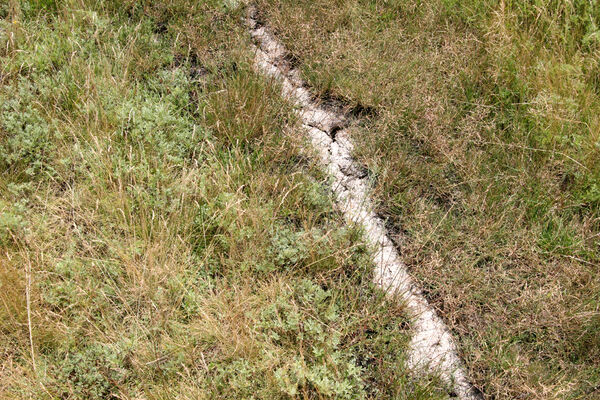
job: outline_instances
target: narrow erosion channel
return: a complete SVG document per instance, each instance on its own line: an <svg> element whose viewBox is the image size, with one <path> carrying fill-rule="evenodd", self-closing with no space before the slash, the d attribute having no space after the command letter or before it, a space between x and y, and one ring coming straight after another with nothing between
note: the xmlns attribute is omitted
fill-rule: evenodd
<svg viewBox="0 0 600 400"><path fill-rule="evenodd" d="M287 51L267 28L258 22L256 8L250 8L246 22L255 44L255 67L261 72L278 80L282 84L283 95L298 105L302 126L320 157L320 161L331 177L331 186L337 204L348 223L360 225L364 229L366 242L374 249L372 257L375 268L374 281L391 296L398 296L405 304L412 322L413 335L409 347L408 367L414 371L429 371L437 374L452 387L455 395L461 399L482 399L480 392L470 383L458 353L456 344L445 324L428 303L410 276L385 228L384 221L375 214L372 200L369 195L370 185L365 172L352 158L353 146L347 129L348 119L341 110L321 105L313 96L297 70L286 59Z"/></svg>

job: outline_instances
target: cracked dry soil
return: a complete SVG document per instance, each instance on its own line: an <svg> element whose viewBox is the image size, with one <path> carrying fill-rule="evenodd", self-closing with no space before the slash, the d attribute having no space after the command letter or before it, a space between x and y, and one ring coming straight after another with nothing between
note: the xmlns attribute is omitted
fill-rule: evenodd
<svg viewBox="0 0 600 400"><path fill-rule="evenodd" d="M370 192L370 183L364 168L357 164L352 157L353 145L348 132L349 119L342 110L330 106L326 107L313 96L297 70L288 62L286 49L265 26L258 22L256 9L250 7L246 23L255 44L255 67L261 72L278 80L282 86L283 95L297 105L303 129L318 152L321 163L330 176L330 185L337 204L349 224L358 224L364 230L366 242L373 248L372 259L375 266L374 281L391 296L395 296L404 303L411 319L413 335L409 347L408 367L414 371L429 371L437 374L452 387L453 395L462 400L482 400L482 395L470 382L458 353L457 346L447 327L429 304L410 276L394 244L388 234L383 220L375 214Z"/></svg>

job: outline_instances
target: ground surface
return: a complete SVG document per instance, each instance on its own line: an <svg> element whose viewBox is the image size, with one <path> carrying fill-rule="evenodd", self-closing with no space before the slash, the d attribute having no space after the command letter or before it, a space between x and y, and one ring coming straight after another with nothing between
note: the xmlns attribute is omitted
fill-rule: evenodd
<svg viewBox="0 0 600 400"><path fill-rule="evenodd" d="M325 177L299 133L297 117L275 83L253 72L249 37L243 25L244 4L215 1L12 1L0 4L0 397L9 399L355 398L446 399L444 387L431 376L416 380L404 364L411 326L400 304L388 301L371 283L372 266L359 232L345 227L328 194ZM600 246L600 9L591 1L526 3L474 1L259 0L260 16L291 51L290 59L322 97L343 105L355 119L351 128L358 158L373 180L379 211L401 242L402 255L458 341L470 374L489 399L600 399Z"/></svg>

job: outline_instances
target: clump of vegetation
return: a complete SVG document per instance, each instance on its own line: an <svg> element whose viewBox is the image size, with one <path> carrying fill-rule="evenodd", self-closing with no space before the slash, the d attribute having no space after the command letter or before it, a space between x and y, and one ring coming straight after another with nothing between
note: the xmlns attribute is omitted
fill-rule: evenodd
<svg viewBox="0 0 600 400"><path fill-rule="evenodd" d="M358 157L373 173L381 214L387 217L390 226L403 233L403 255L428 296L454 331L475 382L489 398L597 398L600 373L598 340L600 214L600 93L598 88L600 51L600 8L595 1L492 2L488 1L336 1L259 1L264 17L290 50L306 79L324 96L341 100L362 119L353 127Z"/></svg>
<svg viewBox="0 0 600 400"><path fill-rule="evenodd" d="M402 306L385 298L371 283L371 264L359 231L343 227L323 184L328 180L314 165L298 134L291 131L297 124L292 106L282 99L277 84L253 73L249 40L240 21L243 10L229 1L23 1L0 5L0 355L0 397L48 399L287 398L446 398L444 387L433 378L412 379L403 364L409 333Z"/></svg>

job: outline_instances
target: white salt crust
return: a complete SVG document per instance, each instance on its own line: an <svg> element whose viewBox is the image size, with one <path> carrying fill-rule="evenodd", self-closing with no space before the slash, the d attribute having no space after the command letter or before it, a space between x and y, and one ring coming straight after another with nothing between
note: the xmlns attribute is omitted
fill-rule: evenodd
<svg viewBox="0 0 600 400"><path fill-rule="evenodd" d="M295 103L304 129L318 153L322 164L331 177L331 186L337 204L349 224L358 224L364 229L366 242L374 249L372 259L375 266L374 281L390 295L400 299L405 305L411 319L412 337L409 347L408 367L413 371L429 371L437 374L450 386L459 399L469 400L482 399L481 395L470 383L458 354L456 344L445 324L428 303L410 276L394 244L388 234L383 220L375 214L373 204L369 194L370 184L364 171L352 158L353 146L346 128L346 117L342 111L323 107L310 93L297 70L285 59L287 51L267 29L256 22L256 11L251 8L246 23L255 42L255 66L257 70L278 80L282 86L283 95Z"/></svg>

